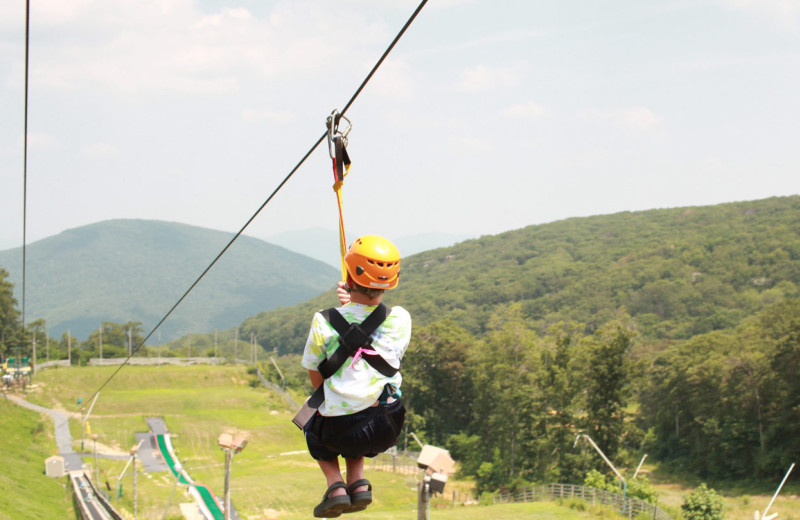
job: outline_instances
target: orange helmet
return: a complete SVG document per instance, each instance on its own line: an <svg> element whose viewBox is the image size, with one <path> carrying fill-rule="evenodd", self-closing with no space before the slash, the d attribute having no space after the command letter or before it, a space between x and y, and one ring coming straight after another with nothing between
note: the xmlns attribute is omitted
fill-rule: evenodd
<svg viewBox="0 0 800 520"><path fill-rule="evenodd" d="M399 266L401 260L399 251L388 239L375 235L367 235L356 239L350 247L344 259L349 278L359 285L369 288L380 289L391 289L397 287Z"/></svg>

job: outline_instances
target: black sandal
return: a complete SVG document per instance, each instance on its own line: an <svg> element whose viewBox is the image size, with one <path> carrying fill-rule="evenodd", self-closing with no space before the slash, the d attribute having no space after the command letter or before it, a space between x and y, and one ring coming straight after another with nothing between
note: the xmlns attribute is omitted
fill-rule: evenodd
<svg viewBox="0 0 800 520"><path fill-rule="evenodd" d="M348 489L344 482L338 481L333 484L328 488L323 496L323 500L314 509L314 517L319 518L334 518L340 516L342 512L349 509L351 505L350 496L346 494L338 496L328 496L332 491L339 488Z"/></svg>
<svg viewBox="0 0 800 520"><path fill-rule="evenodd" d="M372 502L372 487L370 482L365 479L361 479L354 482L347 488L350 499L350 507L343 512L347 513L361 511L367 508ZM367 491L354 492L353 490L362 486L367 486Z"/></svg>

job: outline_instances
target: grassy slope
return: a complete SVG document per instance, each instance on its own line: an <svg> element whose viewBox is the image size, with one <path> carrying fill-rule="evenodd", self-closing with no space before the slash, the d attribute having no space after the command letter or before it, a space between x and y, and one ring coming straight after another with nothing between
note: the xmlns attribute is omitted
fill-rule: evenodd
<svg viewBox="0 0 800 520"><path fill-rule="evenodd" d="M153 368L125 367L103 391L90 418L92 431L99 434L99 451L126 451L134 442L134 432L146 430L145 416L163 416L173 436L173 444L192 478L208 485L220 496L224 490L223 455L216 445L216 436L225 431L245 432L251 439L246 449L234 458L232 474L232 498L244 518L278 518L290 520L309 517L311 508L318 502L324 490L324 481L314 461L307 455L302 435L290 422L291 413L277 396L266 390L250 388L244 367L169 367ZM107 367L44 370L37 378L38 388L28 396L29 400L45 406L76 410L78 397L88 400L93 392L112 372ZM411 476L368 470L368 475L375 487L376 500L370 511L370 518L416 518L416 478ZM174 485L169 473L139 474L139 518L160 518L168 504ZM570 519L592 517L553 503L494 507L492 515L499 519L516 518L520 514L537 511L544 518ZM448 501L440 499L435 504L437 518L486 518L483 507L449 509ZM113 489L125 462L100 458L101 485L108 481ZM131 479L129 475L123 480L124 497L115 503L123 509L132 510ZM179 487L168 513L169 519L178 517L178 503L190 501ZM33 463L36 472L42 472L46 450ZM72 427L77 449L80 445L77 415ZM58 492L42 489L36 494L64 496L59 484ZM8 500L8 507L16 507L16 500ZM93 458L87 457L84 462L93 463ZM87 452L93 446L86 442Z"/></svg>
<svg viewBox="0 0 800 520"><path fill-rule="evenodd" d="M67 478L55 479L45 476L45 459L56 453L52 424L49 418L43 418L37 413L20 407L8 400L0 398L0 469L0 519L35 518L68 518L72 516L71 492L67 488Z"/></svg>
<svg viewBox="0 0 800 520"><path fill-rule="evenodd" d="M726 513L726 520L752 520L755 510L763 513L780 483L779 479L772 483L760 481L746 482L722 482L706 481L707 485L723 496ZM659 501L669 512L678 511L686 496L703 482L695 477L688 477L678 470L646 464L642 469L659 491ZM800 487L797 483L797 476L793 471L792 478L783 488L780 494L769 510L769 514L778 513L778 520L800 520Z"/></svg>
<svg viewBox="0 0 800 520"><path fill-rule="evenodd" d="M251 439L246 449L234 458L232 474L232 497L243 518L276 518L290 520L310 517L310 509L319 501L325 485L316 464L307 455L301 433L290 423L291 413L280 398L267 390L251 388L245 367L198 367L125 367L102 392L90 419L92 431L99 434L100 451L118 449L125 453L134 442L134 432L146 430L145 416L163 416L173 436L173 444L192 478L208 485L220 496L224 490L223 455L216 445L216 436L225 431L245 432ZM0 476L3 491L20 482L34 500L21 501L0 493L0 518L26 517L57 518L60 514L28 514L19 507L70 508L61 482L43 477L43 460L53 453L52 422L2 401L4 438L5 468L23 461L24 469ZM112 374L113 368L83 368L44 370L37 378L38 389L28 396L29 400L45 406L76 410L78 396L86 400ZM483 507L451 507L448 500L440 499L434 502L434 518L449 520L471 520L491 516L498 520L527 517L564 519L614 517L601 510L578 511L552 503L493 506L490 513ZM379 519L416 518L416 481L415 477L368 469L368 476L375 486L376 500L367 517ZM172 477L167 473L139 474L139 518L162 518L174 487ZM749 491L734 488L726 498L730 520L750 520L755 509L763 510L774 491L763 487ZM651 477L661 492L660 502L677 510L686 494L700 482L684 480L651 467ZM770 511L780 513L780 520L797 520L797 499L785 491ZM125 462L100 459L101 481L116 487L116 477L121 472ZM169 509L167 518L179 518L178 503L191 501L179 487ZM124 497L115 504L132 511L130 474L123 480ZM27 452L22 448L40 423L45 432L34 435L34 449ZM81 443L77 417L72 423L76 449ZM451 480L447 489L464 488L469 484ZM718 483L708 483L720 491Z"/></svg>

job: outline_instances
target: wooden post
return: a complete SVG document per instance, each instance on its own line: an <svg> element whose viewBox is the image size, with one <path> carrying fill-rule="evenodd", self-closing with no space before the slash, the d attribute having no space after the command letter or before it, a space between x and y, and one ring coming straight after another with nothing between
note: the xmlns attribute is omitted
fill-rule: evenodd
<svg viewBox="0 0 800 520"><path fill-rule="evenodd" d="M224 488L224 505L225 509L224 514L224 520L231 520L230 509L231 511L230 490L230 477L232 458L232 454L231 449L224 449L225 455L225 465Z"/></svg>
<svg viewBox="0 0 800 520"><path fill-rule="evenodd" d="M428 484L422 480L419 484L418 495L418 503L417 520L427 520Z"/></svg>
<svg viewBox="0 0 800 520"><path fill-rule="evenodd" d="M133 485L133 520L136 520L137 516L137 483L136 460L136 455L137 449L135 448L131 450L132 456Z"/></svg>

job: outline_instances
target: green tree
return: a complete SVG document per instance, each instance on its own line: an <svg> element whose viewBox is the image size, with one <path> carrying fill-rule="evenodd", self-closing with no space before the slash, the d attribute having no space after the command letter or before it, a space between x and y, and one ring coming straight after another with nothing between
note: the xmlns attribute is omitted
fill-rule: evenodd
<svg viewBox="0 0 800 520"><path fill-rule="evenodd" d="M633 332L631 322L627 315L623 315L603 326L593 337L587 339L589 348L586 395L586 426L590 436L612 461L619 451L624 430L625 410L630 394L630 382L631 378L629 354Z"/></svg>
<svg viewBox="0 0 800 520"><path fill-rule="evenodd" d="M426 443L443 446L450 436L468 429L472 415L473 387L471 378L467 368L474 341L470 334L450 321L441 321L414 330L411 343L404 357L403 382L404 402L411 412L423 420Z"/></svg>
<svg viewBox="0 0 800 520"><path fill-rule="evenodd" d="M526 450L533 440L533 426L536 408L541 409L541 394L534 382L538 365L535 358L536 334L526 326L519 303L502 308L490 321L488 334L476 352L474 382L476 391L473 430L481 439L481 451L475 455L492 465L489 472L486 465L476 481L480 490L486 490L531 476L529 469L524 462Z"/></svg>
<svg viewBox="0 0 800 520"><path fill-rule="evenodd" d="M537 480L557 482L578 482L585 471L585 460L571 448L576 434L575 425L580 414L578 408L582 388L580 379L576 373L581 370L576 361L576 350L582 336L580 324L559 322L551 327L539 343L538 356L539 369L536 373L535 383L541 394L541 406L536 414L535 435L535 444L526 460Z"/></svg>
<svg viewBox="0 0 800 520"><path fill-rule="evenodd" d="M770 402L770 407L774 410L770 415L765 435L770 454L763 460L765 474L775 474L776 468L785 468L800 455L800 417L797 412L800 408L800 382L797 377L800 372L800 299L790 299L779 303L766 310L760 317L760 323L765 335L772 344L773 354L770 364L771 379L765 386L766 399Z"/></svg>
<svg viewBox="0 0 800 520"><path fill-rule="evenodd" d="M20 326L20 312L17 307L17 301L13 295L13 289L14 285L8 281L9 273L4 269L0 267L0 354L6 357L11 348L20 346L21 333Z"/></svg>

